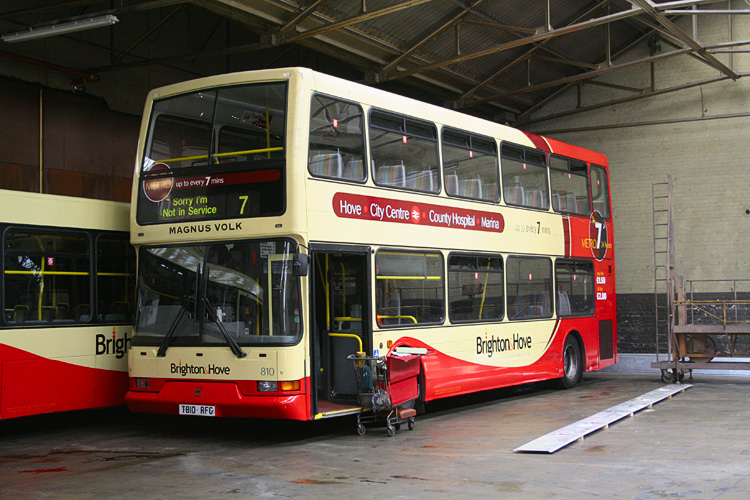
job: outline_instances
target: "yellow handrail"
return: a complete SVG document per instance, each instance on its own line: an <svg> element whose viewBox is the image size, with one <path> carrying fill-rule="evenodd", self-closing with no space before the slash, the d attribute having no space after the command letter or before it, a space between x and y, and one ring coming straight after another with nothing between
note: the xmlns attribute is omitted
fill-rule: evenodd
<svg viewBox="0 0 750 500"><path fill-rule="evenodd" d="M359 351L357 352L363 352L363 345L362 341L360 337L354 334L336 333L332 333L328 332L329 337L334 337L353 338L357 340L359 344Z"/></svg>
<svg viewBox="0 0 750 500"><path fill-rule="evenodd" d="M87 276L90 274L87 272L72 272L58 271L60 272L52 271L46 271L42 269L38 271L31 271L9 270L4 271L5 274L18 275L39 275L50 276L54 275L71 276Z"/></svg>
<svg viewBox="0 0 750 500"><path fill-rule="evenodd" d="M260 153L268 153L278 151L282 151L284 147L275 147L271 148L266 148L241 151L237 151L222 153L217 153L210 156L217 158L232 156ZM196 160L207 159L209 155L200 155L198 156L185 157L156 160L155 161L159 163L165 163Z"/></svg>
<svg viewBox="0 0 750 500"><path fill-rule="evenodd" d="M385 319L410 319L413 323L417 324L418 323L415 317L408 315L379 315L377 316L378 320Z"/></svg>

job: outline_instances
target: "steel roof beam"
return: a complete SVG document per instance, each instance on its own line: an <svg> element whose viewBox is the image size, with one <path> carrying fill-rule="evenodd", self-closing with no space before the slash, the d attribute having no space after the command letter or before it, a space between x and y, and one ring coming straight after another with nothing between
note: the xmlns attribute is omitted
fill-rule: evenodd
<svg viewBox="0 0 750 500"><path fill-rule="evenodd" d="M408 76L472 59L489 55L560 36L572 33L597 26L642 14L643 10L639 8L634 8L629 10L623 11L587 21L535 35L504 43L492 48L466 55L452 58L439 62L426 65L399 73L387 79L390 80L404 78Z"/></svg>
<svg viewBox="0 0 750 500"><path fill-rule="evenodd" d="M279 28L278 33L284 33L293 29L300 23L314 12L320 4L326 0L315 0L308 6L292 19L283 26Z"/></svg>
<svg viewBox="0 0 750 500"><path fill-rule="evenodd" d="M750 9L734 10L718 10L701 9L697 10L666 10L661 12L667 15L690 15L694 16L699 15L745 15L750 14Z"/></svg>
<svg viewBox="0 0 750 500"><path fill-rule="evenodd" d="M540 43L494 73L479 84L462 95L455 103L455 107L462 107L461 104L464 103L474 95L478 91L489 84L493 80L516 64L523 61L527 60L534 52L548 44L551 39L547 39L540 42ZM570 24L574 24L603 6L609 3L609 0L603 0L593 7L580 15Z"/></svg>
<svg viewBox="0 0 750 500"><path fill-rule="evenodd" d="M628 0L639 7L653 18L681 41L698 53L704 59L706 63L728 76L734 80L739 79L739 76L715 57L706 51L703 47L684 32L663 14L656 9L653 4L646 0Z"/></svg>
<svg viewBox="0 0 750 500"><path fill-rule="evenodd" d="M471 13L470 9L472 9L486 0L476 0L469 8L462 8L462 11L452 17L437 28L433 30L427 36L423 36L421 40L412 46L382 68L381 72L385 73L395 67L402 61L410 56L439 34L462 21L464 17Z"/></svg>
<svg viewBox="0 0 750 500"><path fill-rule="evenodd" d="M409 0L404 2L377 10L365 13L346 19L325 25L318 28L310 29L287 38L283 41L291 43L307 38L312 37L372 19L386 15L392 14L409 8L433 1L434 0Z"/></svg>
<svg viewBox="0 0 750 500"><path fill-rule="evenodd" d="M587 79L614 71L644 64L671 57L690 53L693 49L687 48L657 55L603 68L589 72L576 75L532 86L474 101L470 104L474 105L486 103L497 99L509 97L524 93L536 91L555 86Z"/></svg>

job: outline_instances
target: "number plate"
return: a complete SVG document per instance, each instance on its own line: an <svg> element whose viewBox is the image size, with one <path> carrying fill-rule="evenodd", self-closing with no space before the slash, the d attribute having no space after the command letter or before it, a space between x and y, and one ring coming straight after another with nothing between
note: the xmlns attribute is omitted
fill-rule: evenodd
<svg viewBox="0 0 750 500"><path fill-rule="evenodd" d="M215 406L195 405L183 404L179 404L179 414L182 415L204 416L215 417L216 415Z"/></svg>

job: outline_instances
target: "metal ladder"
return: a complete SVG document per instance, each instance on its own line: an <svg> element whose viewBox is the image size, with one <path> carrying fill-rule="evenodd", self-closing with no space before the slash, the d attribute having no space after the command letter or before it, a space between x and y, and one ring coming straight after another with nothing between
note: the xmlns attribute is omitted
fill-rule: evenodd
<svg viewBox="0 0 750 500"><path fill-rule="evenodd" d="M674 237L672 195L673 191L672 176L668 175L667 182L652 183L652 210L654 253L654 301L656 349L656 361L678 361L673 358L674 292L675 266L674 255Z"/></svg>

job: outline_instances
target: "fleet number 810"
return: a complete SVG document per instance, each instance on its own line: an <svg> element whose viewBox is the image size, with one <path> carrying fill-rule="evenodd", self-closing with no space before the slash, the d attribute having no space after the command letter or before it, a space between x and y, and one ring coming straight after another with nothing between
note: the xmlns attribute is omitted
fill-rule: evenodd
<svg viewBox="0 0 750 500"><path fill-rule="evenodd" d="M275 373L275 369L271 367L262 367L261 370L261 376L273 376Z"/></svg>

